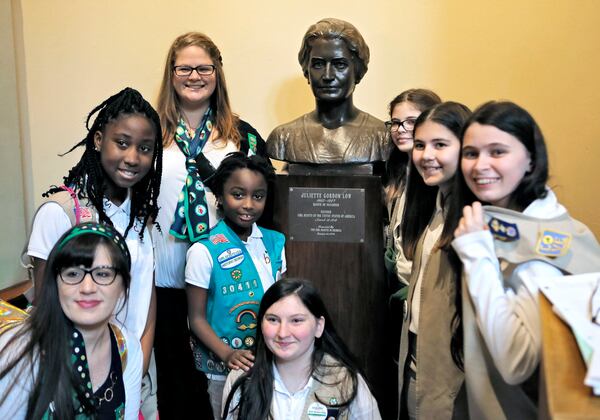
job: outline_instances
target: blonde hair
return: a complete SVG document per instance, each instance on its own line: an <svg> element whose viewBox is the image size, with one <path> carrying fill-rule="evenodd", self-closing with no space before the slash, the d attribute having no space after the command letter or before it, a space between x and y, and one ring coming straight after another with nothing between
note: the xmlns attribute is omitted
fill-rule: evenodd
<svg viewBox="0 0 600 420"><path fill-rule="evenodd" d="M234 142L239 149L240 135L238 128L239 117L232 112L226 86L221 54L218 48L210 38L204 34L197 32L188 32L176 38L170 48L165 63L164 71L157 102L157 111L160 117L163 137L163 147L168 146L172 143L180 116L179 99L172 84L173 68L178 52L187 47L192 46L200 47L208 53L212 60L215 67L216 87L210 99L210 106L214 108L216 118L215 127L218 133L218 138Z"/></svg>

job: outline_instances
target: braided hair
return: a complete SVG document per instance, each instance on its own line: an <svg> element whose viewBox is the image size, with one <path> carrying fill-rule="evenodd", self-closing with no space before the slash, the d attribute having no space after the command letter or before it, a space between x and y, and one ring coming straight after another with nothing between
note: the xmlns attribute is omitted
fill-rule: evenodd
<svg viewBox="0 0 600 420"><path fill-rule="evenodd" d="M68 153L81 146L86 147L80 160L63 179L65 185L73 189L79 198L89 200L98 212L100 221L107 224L112 225L111 221L104 211L103 199L105 195L105 180L107 176L102 166L99 152L95 150L94 137L96 132L103 132L108 124L125 115L141 115L150 120L155 130L155 141L151 167L148 173L137 183L131 189L131 209L129 223L123 235L125 238L137 219L146 227L150 219L154 222L158 212L157 198L159 194L162 169L162 144L160 119L156 111L142 96L137 90L128 87L107 99L93 109L88 115L86 121L86 128L88 132L86 137L61 156ZM42 196L47 197L62 190L59 186L53 186ZM140 240L143 240L144 228L139 231ZM97 112L97 115L90 128L90 121Z"/></svg>

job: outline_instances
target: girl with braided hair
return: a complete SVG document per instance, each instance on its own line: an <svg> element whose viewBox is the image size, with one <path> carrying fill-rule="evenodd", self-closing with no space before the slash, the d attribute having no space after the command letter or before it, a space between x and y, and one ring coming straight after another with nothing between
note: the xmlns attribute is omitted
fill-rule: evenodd
<svg viewBox="0 0 600 420"><path fill-rule="evenodd" d="M170 46L166 59L157 105L163 131L164 166L159 203L161 210L157 220L163 231L153 230L153 239L156 249L157 316L155 347L159 382L159 411L164 418L185 418L189 412L208 410L208 401L202 400L205 393L202 388L203 376L196 373L189 343L190 339L187 317L187 301L185 289L185 275L186 253L191 244L201 240L219 220L216 210L216 198L207 183L228 153L240 151L249 156L254 154L266 156L266 145L259 132L232 112L225 80L223 59L220 50L207 35L196 32L189 32L176 38Z"/></svg>
<svg viewBox="0 0 600 420"><path fill-rule="evenodd" d="M144 373L150 365L154 334L155 304L153 274L154 261L152 245L147 225L154 221L158 213L157 199L160 187L160 176L162 169L162 143L160 119L157 113L138 91L127 88L105 100L91 111L86 120L87 136L67 152L83 145L84 151L80 160L63 179L64 185L51 187L44 195L46 199L35 215L28 245L27 254L32 258L37 297L44 286L41 275L50 251L60 236L74 225L89 221L95 221L115 227L125 238L132 255L131 284L131 297L124 311L116 315L117 320L141 341L144 354Z"/></svg>

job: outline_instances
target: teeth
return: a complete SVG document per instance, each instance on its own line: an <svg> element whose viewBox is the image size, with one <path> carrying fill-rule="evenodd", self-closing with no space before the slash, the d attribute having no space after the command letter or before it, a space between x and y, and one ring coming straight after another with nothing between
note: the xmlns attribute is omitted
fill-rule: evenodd
<svg viewBox="0 0 600 420"><path fill-rule="evenodd" d="M478 178L474 180L477 185L485 185L495 183L500 179L497 178Z"/></svg>

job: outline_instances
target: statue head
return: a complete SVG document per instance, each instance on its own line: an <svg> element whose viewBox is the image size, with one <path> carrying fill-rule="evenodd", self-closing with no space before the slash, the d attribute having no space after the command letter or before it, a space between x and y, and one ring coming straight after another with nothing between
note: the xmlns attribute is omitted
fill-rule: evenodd
<svg viewBox="0 0 600 420"><path fill-rule="evenodd" d="M310 26L304 36L298 56L298 60L302 68L304 76L310 81L309 76L310 57L313 44L316 40L322 39L327 40L342 40L352 55L352 61L354 69L354 83L358 84L367 71L370 55L369 49L359 31L350 23L339 19L331 18L326 18Z"/></svg>

